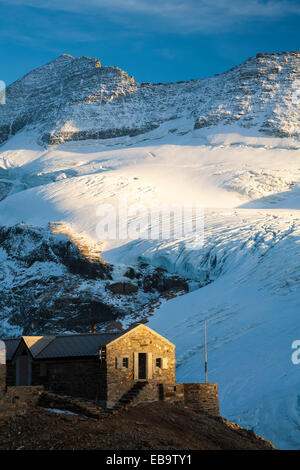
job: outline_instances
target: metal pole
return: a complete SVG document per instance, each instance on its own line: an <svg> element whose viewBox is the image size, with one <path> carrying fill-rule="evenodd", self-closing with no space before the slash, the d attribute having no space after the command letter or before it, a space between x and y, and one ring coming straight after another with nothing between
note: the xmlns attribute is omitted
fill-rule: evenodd
<svg viewBox="0 0 300 470"><path fill-rule="evenodd" d="M206 331L206 322L204 319L204 329L205 345L205 383L207 383L207 348Z"/></svg>

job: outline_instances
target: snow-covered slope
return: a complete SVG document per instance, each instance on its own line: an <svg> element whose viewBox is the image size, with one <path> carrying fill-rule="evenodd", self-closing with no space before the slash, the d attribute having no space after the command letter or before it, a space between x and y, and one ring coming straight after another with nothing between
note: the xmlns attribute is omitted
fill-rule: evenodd
<svg viewBox="0 0 300 470"><path fill-rule="evenodd" d="M114 328L147 318L151 326L175 342L178 360L177 377L183 381L203 380L203 320L207 319L208 337L209 379L219 383L223 415L253 429L282 447L297 448L300 442L299 367L291 363L291 343L300 337L299 309L300 267L300 148L299 103L293 98L299 72L299 52L261 55L221 75L208 79L167 85L137 84L119 68L103 67L94 59L65 56L33 72L9 87L7 106L0 106L1 137L0 170L0 330L11 335L22 331L81 331L98 321L106 327L111 316ZM165 205L202 205L204 209L204 241L200 233L192 233L177 239L99 239L97 228L100 218L98 208L103 204L117 205L120 201L143 205L145 210L161 208ZM129 228L149 223L138 213L128 219ZM160 225L156 211L150 221L152 228Z"/></svg>
<svg viewBox="0 0 300 470"><path fill-rule="evenodd" d="M202 250L189 257L189 263L215 281L203 288L163 304L150 321L150 326L176 343L177 365L177 378L182 381L204 381L204 337L203 320L207 321L208 355L208 380L219 383L221 411L226 417L267 437L276 445L282 448L299 448L300 437L299 382L299 366L292 364L292 342L300 338L299 310L300 306L300 211L256 210L238 210L230 211L209 211L206 220L206 234L207 242Z"/></svg>

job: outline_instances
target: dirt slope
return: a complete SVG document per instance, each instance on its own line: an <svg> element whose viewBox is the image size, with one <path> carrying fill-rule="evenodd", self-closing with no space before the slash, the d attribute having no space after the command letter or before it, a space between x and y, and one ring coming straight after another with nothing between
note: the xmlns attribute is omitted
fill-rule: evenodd
<svg viewBox="0 0 300 470"><path fill-rule="evenodd" d="M37 406L25 411L20 410L14 412L9 416L0 415L0 450L34 450L47 449L53 450L66 449L71 450L75 449L138 450L220 450L224 449L241 450L263 450L274 449L271 443L261 438L250 431L245 430L221 418L214 418L203 413L195 411L183 406L174 406L163 403L154 403L136 407L102 419L96 420L74 415L58 414Z"/></svg>

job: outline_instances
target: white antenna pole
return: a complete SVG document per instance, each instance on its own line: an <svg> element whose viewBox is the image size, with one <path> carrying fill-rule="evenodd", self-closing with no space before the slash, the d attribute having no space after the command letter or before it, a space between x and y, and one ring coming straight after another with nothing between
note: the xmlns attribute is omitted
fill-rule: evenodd
<svg viewBox="0 0 300 470"><path fill-rule="evenodd" d="M206 331L206 320L204 320L204 330L205 346L205 383L207 383L207 348Z"/></svg>

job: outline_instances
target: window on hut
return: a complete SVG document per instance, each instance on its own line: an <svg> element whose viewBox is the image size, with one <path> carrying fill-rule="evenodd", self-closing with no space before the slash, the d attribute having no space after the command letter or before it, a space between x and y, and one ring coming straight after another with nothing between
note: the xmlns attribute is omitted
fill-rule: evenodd
<svg viewBox="0 0 300 470"><path fill-rule="evenodd" d="M99 358L101 363L105 362L106 360L106 349L105 347L101 347L99 350Z"/></svg>

